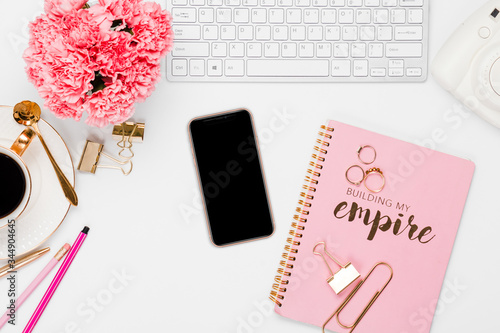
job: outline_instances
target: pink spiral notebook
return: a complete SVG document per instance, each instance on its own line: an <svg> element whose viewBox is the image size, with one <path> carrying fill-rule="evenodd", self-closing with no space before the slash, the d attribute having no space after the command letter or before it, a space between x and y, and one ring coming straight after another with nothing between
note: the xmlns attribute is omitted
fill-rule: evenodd
<svg viewBox="0 0 500 333"><path fill-rule="evenodd" d="M331 120L326 126L322 126L294 219L270 298L276 302L275 311L282 316L321 327L356 286L359 279L337 296L327 281L331 275L321 256L313 254L313 248L319 242L325 242L328 250L342 262L351 262L363 278L377 262L387 262L393 269L393 278L356 327L354 332L379 333L396 333L429 332L475 167L470 161ZM353 297L339 316L341 323L348 327L354 322L376 291L381 289L390 274L387 268L379 267ZM353 165L359 165L365 170L375 167L380 169L386 179L385 187L378 193L369 192L363 183L358 186L348 183L345 172ZM357 153L359 146L371 145L376 150L376 160L368 166L360 162ZM333 319L326 326L327 330L341 333L350 331ZM334 273L340 268L327 258L328 262Z"/></svg>

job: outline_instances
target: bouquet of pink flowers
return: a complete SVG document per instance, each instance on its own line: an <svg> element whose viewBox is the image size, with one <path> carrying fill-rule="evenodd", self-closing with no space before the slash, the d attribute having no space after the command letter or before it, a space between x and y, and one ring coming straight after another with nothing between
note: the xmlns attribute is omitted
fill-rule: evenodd
<svg viewBox="0 0 500 333"><path fill-rule="evenodd" d="M173 42L173 32L171 26L171 16L156 3L139 0L99 0L96 4L89 6L86 0L45 0L45 13L31 23L29 46L24 55L28 77L45 100L45 107L61 118L73 118L79 121L86 110L88 116L85 122L90 125L102 127L112 123L120 123L131 117L134 112L134 103L143 101L151 94L160 78L160 59L171 49Z"/></svg>

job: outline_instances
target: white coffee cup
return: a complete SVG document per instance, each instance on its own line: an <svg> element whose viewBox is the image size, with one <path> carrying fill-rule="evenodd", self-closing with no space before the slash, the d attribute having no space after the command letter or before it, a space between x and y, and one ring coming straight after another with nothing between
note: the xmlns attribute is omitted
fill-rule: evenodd
<svg viewBox="0 0 500 333"><path fill-rule="evenodd" d="M30 173L28 167L21 157L36 135L32 129L26 128L14 142L10 148L0 146L0 179L4 186L0 187L0 215L0 228L4 227L12 220L17 220L27 207L31 194L31 189L32 185Z"/></svg>

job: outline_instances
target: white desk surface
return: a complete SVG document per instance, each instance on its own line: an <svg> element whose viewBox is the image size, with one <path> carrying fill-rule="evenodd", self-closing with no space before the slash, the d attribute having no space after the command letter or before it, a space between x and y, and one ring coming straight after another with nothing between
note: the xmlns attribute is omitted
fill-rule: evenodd
<svg viewBox="0 0 500 333"><path fill-rule="evenodd" d="M500 290L496 279L500 274L498 261L500 226L498 214L500 179L497 172L500 161L500 131L473 114L461 116L450 122L446 114L461 105L430 77L424 84L235 84L169 83L164 78L148 101L138 105L134 120L146 122L145 142L135 145L135 170L127 178L115 171L101 169L94 175L77 172L76 187L81 205L72 209L63 224L45 244L53 248L51 256L65 242L72 243L85 224L91 228L88 238L37 326L35 332L65 333L88 332L96 333L169 332L243 333L272 332L319 332L317 328L283 318L272 312L268 296L283 248L318 126L327 119L335 119L411 142L417 142L431 138L436 128L444 131L446 140L436 145L437 150L472 159L477 167L441 294L440 304L430 332L500 332L498 317ZM199 200L199 192L188 139L187 124L192 117L245 106L253 112L262 147L262 156L275 217L276 233L269 239L221 249L211 245ZM27 44L27 23L42 11L42 0L3 2L0 14L0 104L13 105L26 98L44 104L32 84L27 80L21 55ZM449 35L479 6L478 2L463 0L437 0L431 2L430 55L431 61ZM69 120L59 120L45 109L42 116L55 127L67 142L74 161L78 163L86 138L104 141L107 152L118 153L109 128L99 129ZM2 332L21 332L50 281L49 277L18 311L18 327L9 325ZM24 289L48 261L46 257L19 271L18 288ZM7 282L0 280L0 304L7 304ZM290 115L285 121L276 119L277 113Z"/></svg>

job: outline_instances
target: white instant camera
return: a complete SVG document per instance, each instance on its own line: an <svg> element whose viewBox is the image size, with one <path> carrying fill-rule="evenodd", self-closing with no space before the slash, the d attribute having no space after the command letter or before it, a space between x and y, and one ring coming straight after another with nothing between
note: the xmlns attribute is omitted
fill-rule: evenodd
<svg viewBox="0 0 500 333"><path fill-rule="evenodd" d="M500 0L490 0L459 27L444 45L436 57L431 67L431 71L435 79L447 90L477 114L500 129Z"/></svg>

